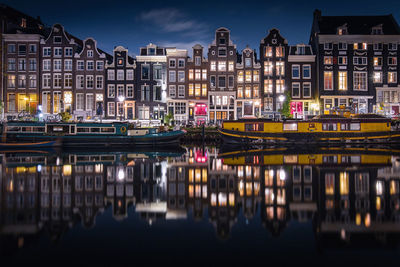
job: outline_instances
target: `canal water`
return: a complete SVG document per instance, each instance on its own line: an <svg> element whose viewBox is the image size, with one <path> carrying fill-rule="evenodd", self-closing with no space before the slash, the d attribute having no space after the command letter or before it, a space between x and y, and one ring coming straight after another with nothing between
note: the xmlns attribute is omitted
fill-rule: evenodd
<svg viewBox="0 0 400 267"><path fill-rule="evenodd" d="M1 174L0 187L0 266L14 266L37 263L44 265L146 266L155 265L215 266L220 265L289 265L294 266L304 263L311 265L397 266L400 258L400 150L380 148L319 148L315 149L293 148L275 148L250 150L186 147L180 150L138 151L0 151Z"/></svg>

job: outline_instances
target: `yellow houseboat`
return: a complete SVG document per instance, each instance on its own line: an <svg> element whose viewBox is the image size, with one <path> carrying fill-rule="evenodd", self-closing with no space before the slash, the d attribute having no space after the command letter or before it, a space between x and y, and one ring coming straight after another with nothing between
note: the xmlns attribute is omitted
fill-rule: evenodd
<svg viewBox="0 0 400 267"><path fill-rule="evenodd" d="M224 121L222 128L219 131L222 135L225 144L234 144L238 145L249 144L265 144L288 143L342 143L367 142L394 143L400 141L400 131L395 131L391 130L391 120L374 114L361 114L351 118L347 118L336 115L322 115L306 121L291 120L281 121L276 121L264 119L245 119L233 121Z"/></svg>

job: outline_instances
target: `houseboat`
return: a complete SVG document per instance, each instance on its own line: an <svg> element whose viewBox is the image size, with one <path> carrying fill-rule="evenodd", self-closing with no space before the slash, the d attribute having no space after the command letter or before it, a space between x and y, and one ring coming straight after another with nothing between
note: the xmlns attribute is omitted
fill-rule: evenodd
<svg viewBox="0 0 400 267"><path fill-rule="evenodd" d="M223 138L224 144L234 144L238 145L249 144L282 144L293 143L304 144L339 143L371 143L375 142L388 143L397 143L400 139L400 131L391 129L391 120L374 114L360 114L350 118L346 118L338 115L322 115L306 121L294 120L277 121L264 119L244 119L233 121L229 120L224 122L222 127L219 131Z"/></svg>
<svg viewBox="0 0 400 267"><path fill-rule="evenodd" d="M7 122L2 125L1 130L2 142L7 143L56 141L64 146L81 147L90 146L94 147L117 146L167 146L175 146L179 144L179 139L185 132L180 130L174 131L162 131L158 128L133 128L129 123L80 123L68 122L64 123L58 122L54 123L38 122Z"/></svg>

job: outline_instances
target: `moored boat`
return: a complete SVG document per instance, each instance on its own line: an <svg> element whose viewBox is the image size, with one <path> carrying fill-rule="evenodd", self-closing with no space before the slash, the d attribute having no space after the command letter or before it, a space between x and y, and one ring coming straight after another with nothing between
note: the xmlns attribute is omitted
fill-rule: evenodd
<svg viewBox="0 0 400 267"><path fill-rule="evenodd" d="M33 142L56 141L65 146L76 146L80 147L85 146L153 146L163 145L164 146L175 146L179 144L179 138L185 133L181 130L173 131L161 131L157 128L134 128L127 123L80 123L68 122L64 123L60 122L53 123L37 122L9 122L2 125L1 134L4 142Z"/></svg>
<svg viewBox="0 0 400 267"><path fill-rule="evenodd" d="M0 149L11 148L9 149L30 148L45 148L58 146L60 144L56 141L43 141L41 142L16 142L0 143Z"/></svg>
<svg viewBox="0 0 400 267"><path fill-rule="evenodd" d="M244 119L233 121L224 121L222 129L219 130L223 138L224 144L266 144L305 143L309 144L316 143L320 144L327 143L354 143L365 142L370 143L374 142L381 143L398 143L400 140L400 131L391 129L391 120L387 118L372 114L361 114L351 118L347 118L336 115L322 115L309 120L302 121L296 120L276 121L264 119Z"/></svg>

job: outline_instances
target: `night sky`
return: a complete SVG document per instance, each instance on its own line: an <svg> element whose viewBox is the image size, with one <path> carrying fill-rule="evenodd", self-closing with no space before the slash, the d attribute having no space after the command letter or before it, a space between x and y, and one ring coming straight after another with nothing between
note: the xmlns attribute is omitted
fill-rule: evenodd
<svg viewBox="0 0 400 267"><path fill-rule="evenodd" d="M307 43L312 23L314 8L322 9L322 15L380 15L392 13L397 21L400 22L400 1L348 1L316 1L312 0L304 1L258 1L254 0L238 1L233 0L229 1L206 0L200 1L161 1L157 0L147 1L98 0L94 1L74 0L43 1L39 0L3 0L2 2L11 6L34 17L39 16L46 25L61 23L67 31L80 38L93 37L98 41L99 47L110 53L115 46L122 45L128 48L131 55L138 53L141 46L145 46L150 42L164 46L174 46L191 51L192 45L199 43L207 48L208 44L212 42L215 30L220 27L226 27L231 30L231 37L240 52L247 45L258 50L260 40L265 37L269 29L278 28L283 36L288 40L289 44Z"/></svg>

